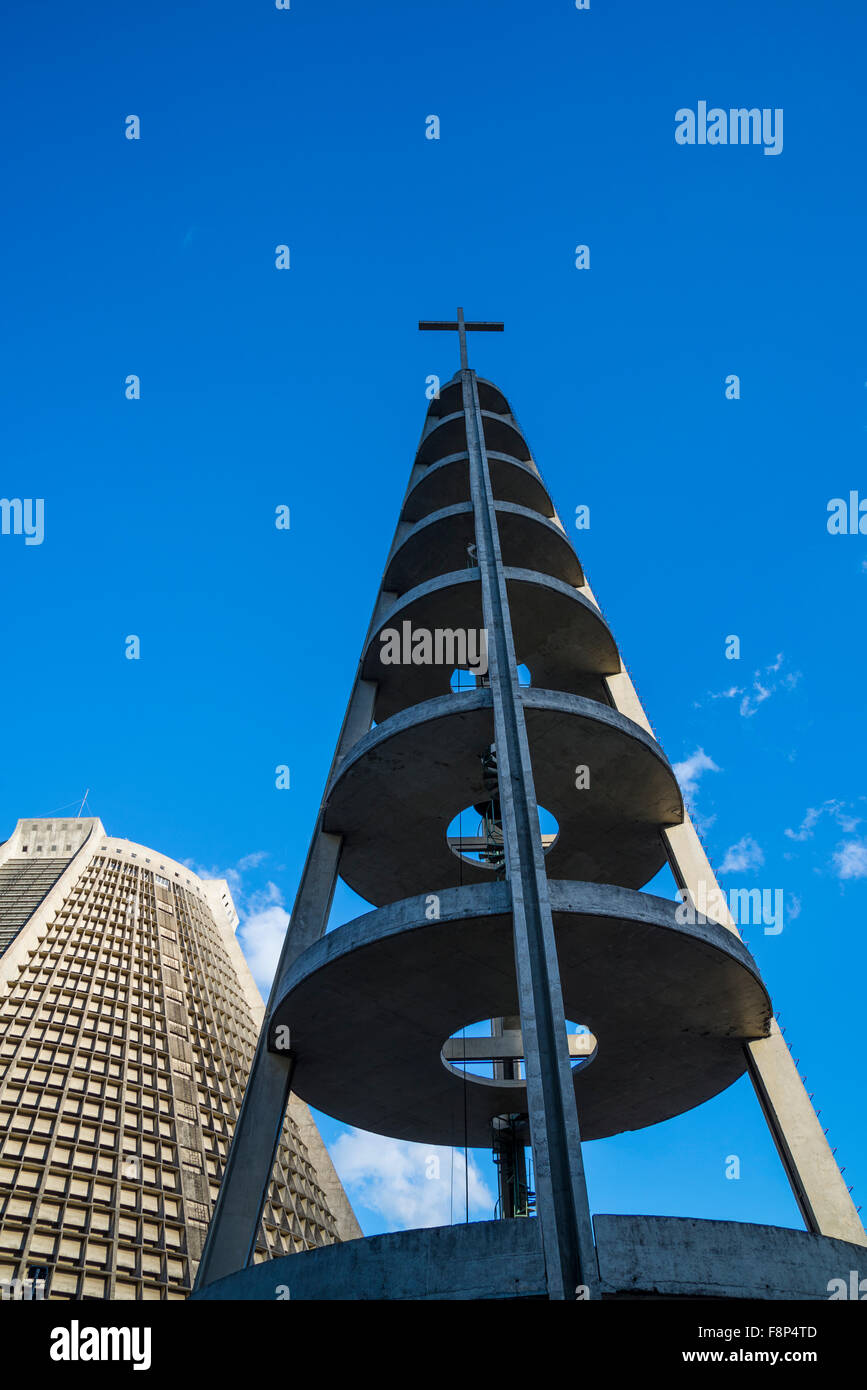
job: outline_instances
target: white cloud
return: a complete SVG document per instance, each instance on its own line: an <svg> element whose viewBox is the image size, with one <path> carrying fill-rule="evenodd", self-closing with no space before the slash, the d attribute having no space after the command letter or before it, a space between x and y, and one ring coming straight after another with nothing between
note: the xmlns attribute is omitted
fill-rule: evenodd
<svg viewBox="0 0 867 1390"><path fill-rule="evenodd" d="M854 840L843 842L834 853L833 858L835 871L840 880L863 878L867 878L867 842Z"/></svg>
<svg viewBox="0 0 867 1390"><path fill-rule="evenodd" d="M725 690L717 692L710 691L706 693L711 701L732 699L743 693L742 687L732 686ZM693 701L693 707L697 709L702 708L702 701Z"/></svg>
<svg viewBox="0 0 867 1390"><path fill-rule="evenodd" d="M751 872L764 864L764 854L758 843L746 834L742 839L728 849L720 869L722 873L732 873Z"/></svg>
<svg viewBox="0 0 867 1390"><path fill-rule="evenodd" d="M244 895L244 911L249 917L275 904L283 905L283 896L281 890L274 882L268 881L264 887Z"/></svg>
<svg viewBox="0 0 867 1390"><path fill-rule="evenodd" d="M802 909L802 903L800 898L795 894L790 894L788 900L786 907L786 915L789 921L794 921L799 917Z"/></svg>
<svg viewBox="0 0 867 1390"><path fill-rule="evenodd" d="M751 717L762 703L772 695L772 689L762 686L756 673L752 692L744 695L739 707L739 712L742 717Z"/></svg>
<svg viewBox="0 0 867 1390"><path fill-rule="evenodd" d="M683 793L684 798L688 800L694 797L697 793L699 780L704 771L720 771L718 767L702 748L697 748L694 753L684 760L673 765L673 770Z"/></svg>
<svg viewBox="0 0 867 1390"><path fill-rule="evenodd" d="M272 982L290 918L289 914L281 904L273 903L244 916L238 930L239 942L252 974L263 995L267 996Z"/></svg>
<svg viewBox="0 0 867 1390"><path fill-rule="evenodd" d="M335 1167L353 1202L379 1213L392 1230L448 1225L454 1216L462 1219L465 1209L465 1188L466 1172L463 1152L445 1147L423 1145L376 1135L354 1128L340 1134L330 1151ZM469 1215L493 1218L496 1197L488 1188L471 1155L469 1165Z"/></svg>
<svg viewBox="0 0 867 1390"><path fill-rule="evenodd" d="M240 873L252 868L258 867L268 856L268 851L259 850L242 857L238 862L237 869Z"/></svg>
<svg viewBox="0 0 867 1390"><path fill-rule="evenodd" d="M774 661L766 666L755 671L751 687L732 686L719 692L708 692L710 700L731 700L740 696L739 713L744 718L753 717L760 705L766 701L780 688L791 690L796 687L801 678L801 672L790 672L781 677L779 681L767 677L775 677L782 667L784 660L784 653L778 653Z"/></svg>
<svg viewBox="0 0 867 1390"><path fill-rule="evenodd" d="M264 887L250 891L245 890L242 874L258 867L269 857L267 850L258 850L241 857L236 865L227 869L207 868L190 861L184 862L203 879L225 879L229 885L239 916L238 940L254 978L264 996L268 996L290 917L283 904L283 894L275 883L268 881Z"/></svg>
<svg viewBox="0 0 867 1390"><path fill-rule="evenodd" d="M215 866L208 867L197 863L192 859L181 861L203 880L223 879L228 883L237 906L237 898L241 888L241 877L236 867L222 868Z"/></svg>
<svg viewBox="0 0 867 1390"><path fill-rule="evenodd" d="M797 831L787 828L784 833L791 840L802 842L812 838L815 826L823 815L830 813L845 833L851 834L861 822L861 818L849 814L846 809L847 803L829 799L820 806L808 808L800 827Z"/></svg>
<svg viewBox="0 0 867 1390"><path fill-rule="evenodd" d="M800 827L797 831L787 828L784 833L789 838L796 841L805 841L812 836L815 825L823 813L824 807L808 808Z"/></svg>
<svg viewBox="0 0 867 1390"><path fill-rule="evenodd" d="M241 875L250 868L258 867L268 856L268 851L258 850L241 857L235 865L228 868L211 867L203 866L190 859L182 861L185 865L193 870L201 879L225 879L230 885L233 891L241 889Z"/></svg>

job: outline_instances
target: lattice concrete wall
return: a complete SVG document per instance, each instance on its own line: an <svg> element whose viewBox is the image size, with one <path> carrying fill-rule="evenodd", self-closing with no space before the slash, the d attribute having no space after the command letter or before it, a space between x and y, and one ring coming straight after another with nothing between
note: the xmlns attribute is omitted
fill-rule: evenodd
<svg viewBox="0 0 867 1390"><path fill-rule="evenodd" d="M232 933L237 919L225 884L206 884L188 869L144 847L106 837L98 821L48 897L0 958L0 1280L47 1276L47 1298L181 1299L191 1288L255 1046L259 1022L249 976ZM288 1115L260 1230L257 1260L323 1245L356 1233L341 1211L341 1231L294 1119ZM51 823L22 821L0 857L16 882L16 865L37 857L35 827ZM334 1191L334 1175L323 1149L328 1190ZM44 855L56 837L44 834Z"/></svg>

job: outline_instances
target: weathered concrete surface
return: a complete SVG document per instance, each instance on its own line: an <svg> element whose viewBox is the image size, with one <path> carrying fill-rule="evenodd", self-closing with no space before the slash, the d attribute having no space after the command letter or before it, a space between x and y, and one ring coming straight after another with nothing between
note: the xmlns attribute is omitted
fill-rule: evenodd
<svg viewBox="0 0 867 1390"><path fill-rule="evenodd" d="M681 1218L601 1214L594 1217L598 1259L604 1294L628 1296L735 1298L782 1300L828 1300L828 1282L839 1277L848 1281L849 1271L864 1266L862 1246L797 1230L766 1225Z"/></svg>
<svg viewBox="0 0 867 1390"><path fill-rule="evenodd" d="M262 1263L205 1287L192 1296L197 1301L272 1301L280 1298L280 1290L288 1290L287 1316L291 1315L291 1303L314 1300L419 1300L471 1300L548 1297L538 1220L516 1220L473 1223L385 1234Z"/></svg>
<svg viewBox="0 0 867 1390"><path fill-rule="evenodd" d="M441 574L469 566L468 546L475 545L475 529L471 503L458 503L427 516L407 530L402 528L387 566L383 588L399 594ZM559 523L534 510L499 501L496 506L504 564L541 571L572 585L580 585L583 578L580 564Z"/></svg>
<svg viewBox="0 0 867 1390"><path fill-rule="evenodd" d="M493 1116L526 1109L524 1082L476 1078L466 1083L445 1065L440 1054L447 1039L469 1023L518 1013L508 883L497 882L439 894L439 919L427 919L431 904L425 895L363 916L328 934L296 962L275 1009L275 1021L290 1024L296 1068L292 1086L308 1103L350 1125L404 1139L439 1144L486 1145ZM744 1071L743 1039L766 1033L771 1007L748 950L720 926L677 925L674 902L608 885L551 881L549 888L566 1015L590 1028L599 1042L595 1060L572 1071L583 1137L594 1138L658 1122L706 1100L735 1081Z"/></svg>
<svg viewBox="0 0 867 1390"><path fill-rule="evenodd" d="M598 610L569 585L548 576L524 569L507 568L505 572L517 658L529 668L534 688L569 692L608 704L602 676L619 669L619 658L613 637ZM423 665L382 664L383 632L410 621L413 629L478 631L483 625L479 569L463 569L427 582L407 592L383 614L366 648L361 669L365 679L378 682L374 717L380 722L411 705L449 693L449 682L455 663Z"/></svg>
<svg viewBox="0 0 867 1390"><path fill-rule="evenodd" d="M408 493L401 515L403 521L414 522L435 511L456 503L470 501L469 472L469 455L465 452L446 457L427 469ZM553 516L555 509L548 493L532 461L521 460L503 453L489 452L488 459L495 498L536 510L549 517Z"/></svg>
<svg viewBox="0 0 867 1390"><path fill-rule="evenodd" d="M517 1219L401 1232L347 1242L263 1263L223 1279L193 1294L193 1301L273 1301L286 1289L292 1302L315 1300L468 1300L547 1297L538 1221ZM829 1281L842 1278L848 1283L850 1269L863 1274L863 1248L847 1242L774 1226L680 1218L603 1214L594 1216L597 1258L604 1298L796 1300L826 1301Z"/></svg>
<svg viewBox="0 0 867 1390"><path fill-rule="evenodd" d="M867 1234L797 1069L778 1026L774 1020L770 1036L745 1046L749 1073L768 1125L785 1167L790 1174L794 1192L808 1229L867 1247Z"/></svg>
<svg viewBox="0 0 867 1390"><path fill-rule="evenodd" d="M494 872L455 855L447 841L446 830L456 813L487 798L480 756L494 740L491 690L478 689L434 699L392 716L359 741L338 768L328 790L323 828L344 838L339 872L353 890L375 905L466 883L487 883ZM683 804L674 774L654 739L608 706L563 693L529 688L522 691L538 802L556 817L561 832L545 858L551 877L585 879L641 887L662 867L665 855L658 828L679 821ZM590 787L576 791L575 767L586 764L591 770ZM475 823L463 827L474 834Z"/></svg>

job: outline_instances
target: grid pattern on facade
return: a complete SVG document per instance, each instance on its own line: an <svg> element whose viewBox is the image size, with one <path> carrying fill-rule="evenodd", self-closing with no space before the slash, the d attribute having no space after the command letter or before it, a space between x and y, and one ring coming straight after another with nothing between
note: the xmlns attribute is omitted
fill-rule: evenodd
<svg viewBox="0 0 867 1390"><path fill-rule="evenodd" d="M32 859L19 857L0 865L0 955L5 951L68 866L68 858L45 857Z"/></svg>
<svg viewBox="0 0 867 1390"><path fill-rule="evenodd" d="M256 1042L256 1023L205 897L120 856L97 855L70 890L0 1006L0 1278L47 1277L47 1298L179 1299L186 1296L194 1277ZM287 1116L259 1237L256 1260L333 1242L340 1237L298 1131Z"/></svg>

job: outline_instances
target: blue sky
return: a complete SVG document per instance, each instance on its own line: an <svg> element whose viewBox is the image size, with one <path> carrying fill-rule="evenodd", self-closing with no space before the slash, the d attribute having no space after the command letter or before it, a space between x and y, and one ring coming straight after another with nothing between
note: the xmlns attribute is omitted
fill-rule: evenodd
<svg viewBox="0 0 867 1390"><path fill-rule="evenodd" d="M783 887L788 907L782 934L747 933L857 1198L867 1196L867 1155L861 1030L867 866L864 717L867 543L827 532L829 499L867 492L863 62L867 17L856 3L611 4L443 2L432 7L295 0L287 13L265 2L63 6L55 2L4 17L7 72L0 94L4 151L2 496L45 499L44 543L3 535L2 835L23 815L46 815L84 795L110 830L201 865L236 872L246 947L261 976L291 901L426 406L425 376L455 371L456 343L416 331L417 319L454 313L506 320L506 334L471 340L471 362L507 391L564 520L591 506L578 550L668 756L680 765L724 886ZM747 1081L698 1111L650 1131L586 1147L593 1209L704 1215L797 1224L797 1215ZM368 1231L418 1223L449 1206L414 1153L353 1138L323 1122ZM677 145L674 112L699 103L784 110L784 150ZM575 270L575 245L590 245L590 270ZM741 1179L723 1178L728 1154L741 1155ZM741 660L725 660L726 635L741 637ZM140 636L141 660L124 659L127 635ZM141 117L141 140L124 138L127 115ZM290 531L274 528L277 505L291 507ZM141 400L124 399L129 374L141 377ZM278 764L291 767L290 790L274 789ZM358 910L340 889L334 921ZM290 246L291 269L275 270L277 245ZM739 375L741 399L725 400L724 380ZM440 140L425 139L427 115L440 116Z"/></svg>

